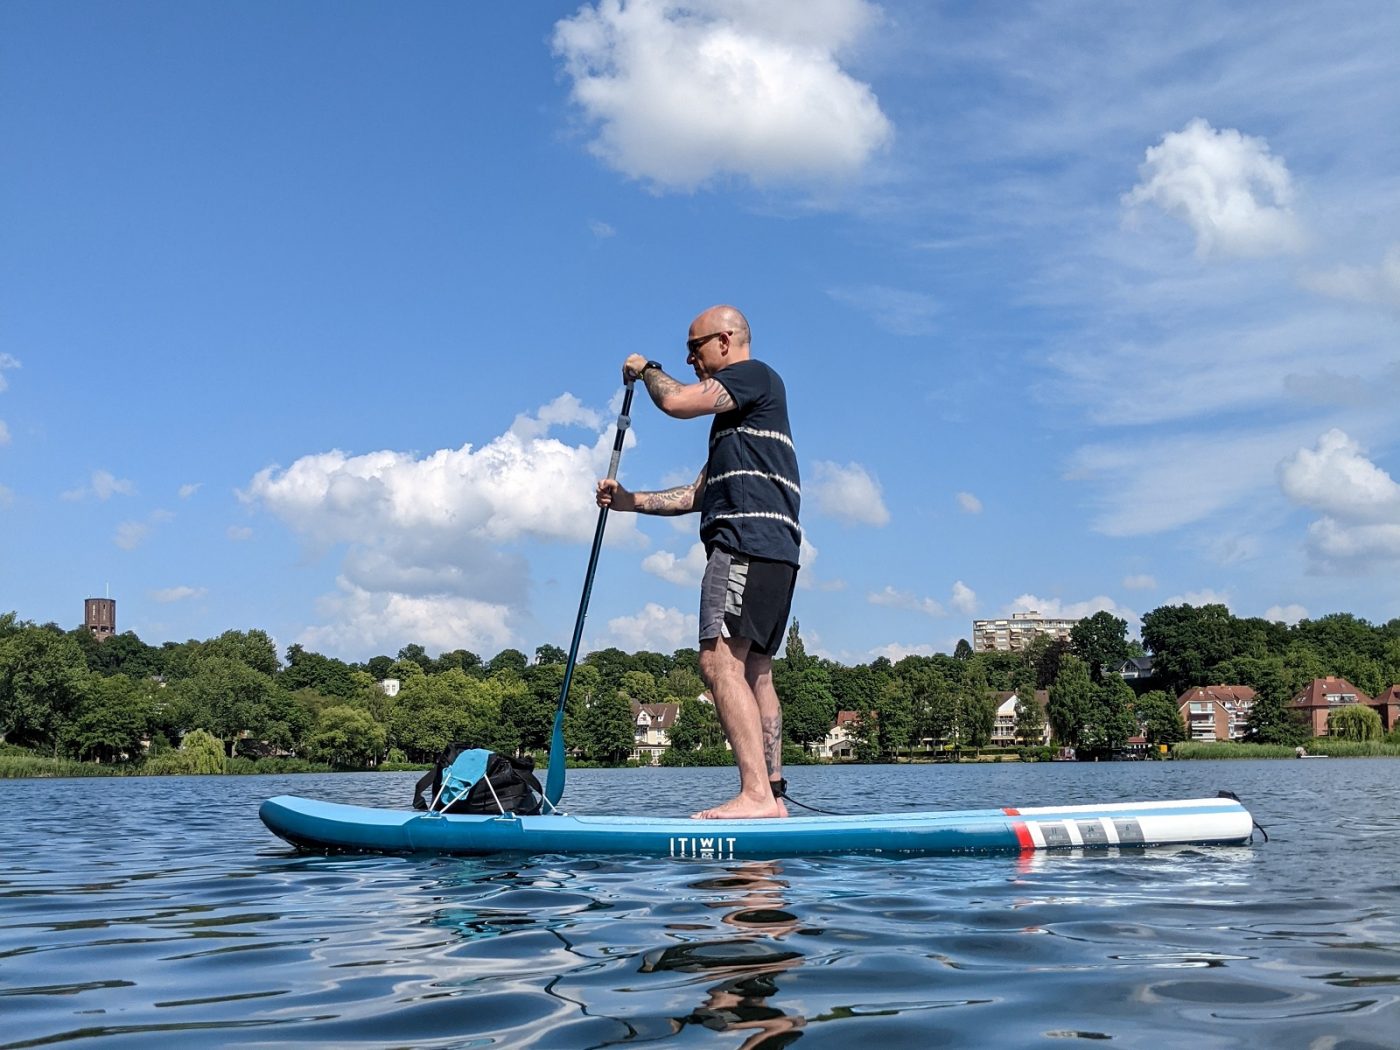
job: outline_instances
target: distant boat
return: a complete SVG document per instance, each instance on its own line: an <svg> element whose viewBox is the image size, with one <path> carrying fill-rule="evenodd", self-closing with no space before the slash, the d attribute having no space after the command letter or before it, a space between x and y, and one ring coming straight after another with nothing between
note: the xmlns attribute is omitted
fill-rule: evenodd
<svg viewBox="0 0 1400 1050"><path fill-rule="evenodd" d="M1305 747L1300 746L1295 749L1295 756L1301 759L1319 759L1331 757L1324 754L1308 754Z"/></svg>

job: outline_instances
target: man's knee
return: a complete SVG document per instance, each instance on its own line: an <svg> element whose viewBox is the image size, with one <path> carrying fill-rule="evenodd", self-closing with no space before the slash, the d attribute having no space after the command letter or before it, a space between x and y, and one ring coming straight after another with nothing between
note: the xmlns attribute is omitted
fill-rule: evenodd
<svg viewBox="0 0 1400 1050"><path fill-rule="evenodd" d="M735 638L706 639L701 644L699 656L699 667L702 678L712 689L716 681L734 677L745 677L749 645L748 640Z"/></svg>

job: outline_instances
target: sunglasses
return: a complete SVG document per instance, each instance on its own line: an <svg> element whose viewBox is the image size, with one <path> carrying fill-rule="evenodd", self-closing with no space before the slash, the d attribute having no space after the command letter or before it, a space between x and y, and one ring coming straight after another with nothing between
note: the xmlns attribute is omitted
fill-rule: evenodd
<svg viewBox="0 0 1400 1050"><path fill-rule="evenodd" d="M690 339L686 341L687 353L687 358L696 355L699 351L708 341L722 335L727 336L732 336L733 332L728 330L720 330L701 337Z"/></svg>

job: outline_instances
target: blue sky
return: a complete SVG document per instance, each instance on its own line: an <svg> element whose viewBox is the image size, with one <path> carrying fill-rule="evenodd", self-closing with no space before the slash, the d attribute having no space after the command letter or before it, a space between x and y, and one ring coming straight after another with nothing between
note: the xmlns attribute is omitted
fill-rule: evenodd
<svg viewBox="0 0 1400 1050"><path fill-rule="evenodd" d="M1400 8L1388 3L938 4L849 0L544 3L8 2L0 15L0 610L75 626L87 595L118 598L118 626L154 643L253 627L352 660L421 642L430 651L568 645L595 519L591 481L606 469L625 355L641 351L683 375L686 325L701 308L731 301L751 318L755 352L785 375L803 474L806 547L795 611L810 649L849 663L951 649L977 619L1016 610L1137 617L1165 603L1223 601L1238 615L1290 620L1344 610L1380 622L1400 615L1400 191ZM611 516L584 644L664 651L693 644L699 563L693 520ZM669 420L639 401L621 475L633 489L690 481L704 458L705 424Z"/></svg>

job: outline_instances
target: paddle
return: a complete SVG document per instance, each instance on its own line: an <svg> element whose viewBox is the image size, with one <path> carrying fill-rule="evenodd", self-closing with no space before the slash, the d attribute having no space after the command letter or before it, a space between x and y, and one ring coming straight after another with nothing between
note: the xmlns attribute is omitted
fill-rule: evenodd
<svg viewBox="0 0 1400 1050"><path fill-rule="evenodd" d="M554 721L545 791L545 796L550 808L555 808L563 793L565 780L565 755L564 726L566 702L579 647L594 577L600 553L609 508L603 506L599 510L592 547ZM624 398L618 419L614 445L607 477L612 480L616 478L626 430L630 425L629 413L633 395L634 380L627 379Z"/></svg>

